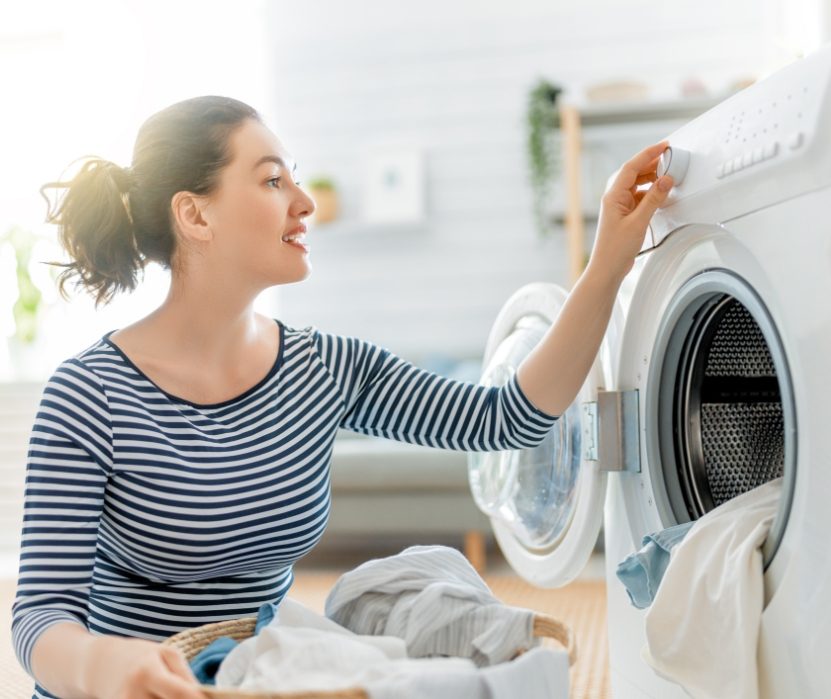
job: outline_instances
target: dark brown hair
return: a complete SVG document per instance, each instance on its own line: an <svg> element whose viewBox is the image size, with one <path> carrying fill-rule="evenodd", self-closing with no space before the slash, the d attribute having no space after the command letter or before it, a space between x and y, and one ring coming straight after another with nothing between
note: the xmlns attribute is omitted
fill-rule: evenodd
<svg viewBox="0 0 831 699"><path fill-rule="evenodd" d="M230 161L229 140L232 133L246 119L262 120L257 111L240 101L220 96L201 96L173 104L148 118L139 129L133 151L132 166L124 168L96 156L82 157L83 165L71 180L46 183L39 189L49 206L46 220L59 226L60 242L73 261L66 263L50 263L65 268L59 276L59 292L66 299L65 284L76 276L75 286L83 286L95 299L95 305L109 302L118 291L132 291L138 284L138 274L152 260L170 270L176 248L176 238L172 223L171 201L176 192L185 191L200 195L210 195L218 185L220 171ZM66 190L55 212L50 203L44 191L47 187Z"/></svg>

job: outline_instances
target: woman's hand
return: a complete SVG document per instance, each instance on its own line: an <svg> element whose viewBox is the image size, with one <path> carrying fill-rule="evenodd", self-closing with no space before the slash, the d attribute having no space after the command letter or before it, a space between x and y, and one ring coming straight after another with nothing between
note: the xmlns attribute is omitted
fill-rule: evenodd
<svg viewBox="0 0 831 699"><path fill-rule="evenodd" d="M588 266L604 275L608 275L619 281L630 271L642 246L649 221L656 210L666 199L673 183L670 176L657 177L657 165L661 154L668 147L668 142L664 141L643 150L623 165L616 175L612 184L602 198L597 234ZM652 186L645 190L638 188L651 182Z"/></svg>
<svg viewBox="0 0 831 699"><path fill-rule="evenodd" d="M85 668L86 682L90 694L97 699L205 699L205 694L199 689L199 685L184 656L178 649L148 640L103 636L95 639L94 651L89 658L89 666Z"/></svg>

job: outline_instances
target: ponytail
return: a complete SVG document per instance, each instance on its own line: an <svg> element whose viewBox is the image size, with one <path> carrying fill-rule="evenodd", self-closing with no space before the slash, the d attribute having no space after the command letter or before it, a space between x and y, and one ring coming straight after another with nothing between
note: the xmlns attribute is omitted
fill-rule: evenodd
<svg viewBox="0 0 831 699"><path fill-rule="evenodd" d="M96 304L109 302L117 291L133 291L138 283L138 276L149 262L156 262L166 269L173 267L178 245L171 214L171 200L179 191L208 196L219 186L221 171L232 159L229 143L231 134L248 118L263 123L258 112L244 102L221 96L200 96L176 103L149 117L140 128L134 147L131 167L127 170L101 158L88 158L72 181L46 183L39 189L49 205L44 188L66 189L63 200L55 212L48 210L46 222L59 224L61 243L73 261L68 263L51 263L65 268L59 276L59 291L66 299L65 284L72 278L94 296Z"/></svg>
<svg viewBox="0 0 831 699"><path fill-rule="evenodd" d="M87 159L71 181L46 183L39 189L49 205L49 199L43 191L48 188L62 188L66 191L56 211L48 210L46 221L60 226L60 242L74 261L67 263L51 263L65 268L58 278L60 294L67 299L65 286L73 277L77 277L75 285L83 285L95 298L96 307L101 303L108 303L117 291L132 291L138 284L138 272L144 268L145 260L137 249L129 206L131 179L130 172L109 161L98 158Z"/></svg>

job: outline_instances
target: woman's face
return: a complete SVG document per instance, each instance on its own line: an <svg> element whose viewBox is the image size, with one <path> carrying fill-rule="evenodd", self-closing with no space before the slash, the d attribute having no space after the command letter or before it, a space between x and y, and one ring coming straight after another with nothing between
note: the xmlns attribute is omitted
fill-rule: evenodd
<svg viewBox="0 0 831 699"><path fill-rule="evenodd" d="M229 144L233 158L222 172L219 186L202 212L213 233L209 253L224 270L232 272L239 281L260 289L279 284L301 281L310 275L311 269L307 250L303 245L284 240L288 234L304 228L303 219L313 213L316 204L295 182L294 161L271 131L256 120L249 119L233 132Z"/></svg>

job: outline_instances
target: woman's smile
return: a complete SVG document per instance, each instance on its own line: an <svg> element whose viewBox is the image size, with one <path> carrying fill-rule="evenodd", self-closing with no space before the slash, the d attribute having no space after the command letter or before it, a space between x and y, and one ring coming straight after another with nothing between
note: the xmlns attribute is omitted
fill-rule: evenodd
<svg viewBox="0 0 831 699"><path fill-rule="evenodd" d="M310 249L306 242L306 226L302 224L282 237L283 241L290 245L301 249L308 253Z"/></svg>

